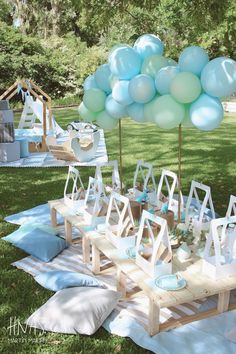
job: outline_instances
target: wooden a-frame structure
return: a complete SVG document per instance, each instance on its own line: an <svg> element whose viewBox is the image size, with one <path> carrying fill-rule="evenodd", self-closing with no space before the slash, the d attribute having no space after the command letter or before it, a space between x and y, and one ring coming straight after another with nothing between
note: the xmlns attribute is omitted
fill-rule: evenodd
<svg viewBox="0 0 236 354"><path fill-rule="evenodd" d="M36 147L34 143L29 143L29 148L31 152L35 151L39 151L43 152L48 151L46 142L47 130L47 110L48 108L49 125L49 129L52 129L52 110L51 97L47 94L38 86L31 80L23 79L18 80L12 85L0 96L0 100L8 100L12 99L15 95L19 93L18 90L19 84L21 88L26 90L33 96L42 102L43 106L43 131L42 142Z"/></svg>

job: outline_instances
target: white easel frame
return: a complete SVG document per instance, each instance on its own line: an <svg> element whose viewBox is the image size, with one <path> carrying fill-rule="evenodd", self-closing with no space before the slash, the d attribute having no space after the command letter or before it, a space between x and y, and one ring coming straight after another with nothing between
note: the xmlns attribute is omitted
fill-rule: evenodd
<svg viewBox="0 0 236 354"><path fill-rule="evenodd" d="M164 169L163 168L157 191L157 207L160 208L163 204L162 200L161 202L161 197L163 185L165 183L167 190L168 195L167 196L168 205L168 209L174 212L175 213L177 213L178 209L178 201L174 199L174 195L175 189L177 192L178 184L178 179L177 174L171 171ZM181 209L185 208L184 207L184 203L182 193L181 194ZM172 181L171 186L168 180L168 177L172 179Z"/></svg>
<svg viewBox="0 0 236 354"><path fill-rule="evenodd" d="M168 252L168 257L172 259L172 252L170 240L168 232L167 221L164 219L156 215L154 215L145 210L144 210L142 214L141 221L139 228L137 239L136 248L136 264L147 274L151 277L155 278L162 275L167 275L172 273L172 261L166 263L164 262L157 264L162 254L161 245L162 243ZM139 253L145 225L147 225L150 237L151 237L153 250L150 262L147 260ZM149 223L149 221L153 222L160 226L160 230L155 240L152 229Z"/></svg>
<svg viewBox="0 0 236 354"><path fill-rule="evenodd" d="M79 170L73 167L74 166L69 166L68 173L65 185L64 192L64 202L73 212L77 213L84 205L84 199L77 199L78 197L78 188L77 184L79 180L80 186L80 187L84 189L84 186L80 176ZM72 192L68 194L67 192L70 179L73 181Z"/></svg>
<svg viewBox="0 0 236 354"><path fill-rule="evenodd" d="M129 201L127 197L121 195L113 191L110 198L106 219L106 230L105 235L108 240L115 246L120 249L125 249L129 247L135 246L137 235L127 236L128 235L122 236L122 235L125 230L129 224L134 228L134 222ZM118 216L118 220L117 224L113 225L109 223L113 210L113 206ZM124 205L121 211L119 207L119 202Z"/></svg>
<svg viewBox="0 0 236 354"><path fill-rule="evenodd" d="M112 190L116 191L120 191L121 189L121 184L119 172L118 167L118 162L117 160L113 160L108 162L102 163L98 163L96 167L95 176L95 178L97 178L101 180L101 182L103 182L102 169L104 167L112 167Z"/></svg>
<svg viewBox="0 0 236 354"><path fill-rule="evenodd" d="M228 276L236 276L236 263L228 263L222 264L222 258L221 249L222 245L220 240L218 228L221 228L221 238L225 239L227 237L225 234L227 226L231 223L236 223L236 214L235 216L220 218L212 220L210 224L210 232L206 242L203 258L203 265L202 272L208 275L212 278L217 279ZM212 244L212 242L215 250L215 255L211 257L210 253ZM235 243L236 241L236 234L235 236Z"/></svg>
<svg viewBox="0 0 236 354"><path fill-rule="evenodd" d="M185 223L187 227L189 227L190 221L189 215L189 211L191 204L193 198L195 198L197 202L197 206L199 214L198 220L194 219L193 222L193 234L195 238L195 242L199 241L201 231L208 231L210 226L210 221L203 223L203 219L205 211L207 207L208 203L212 214L212 219L215 219L215 212L213 203L211 195L211 191L210 187L201 183L192 180L191 185L190 192L188 198L186 206L185 215ZM198 193L198 190L205 192L205 196L202 202L200 201Z"/></svg>
<svg viewBox="0 0 236 354"><path fill-rule="evenodd" d="M108 204L108 199L105 193L104 186L100 180L96 178L90 177L89 178L89 182L84 202L84 209L83 213L86 224L87 223L92 226L95 226L102 223L105 223L106 217L107 216L99 216L99 213L102 207L103 203ZM89 204L89 199L92 195L94 202L92 209Z"/></svg>

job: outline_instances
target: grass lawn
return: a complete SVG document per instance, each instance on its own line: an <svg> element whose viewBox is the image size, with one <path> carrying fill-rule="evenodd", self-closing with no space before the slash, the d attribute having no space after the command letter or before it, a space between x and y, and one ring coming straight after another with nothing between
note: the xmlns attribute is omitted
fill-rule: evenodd
<svg viewBox="0 0 236 354"><path fill-rule="evenodd" d="M0 255L1 276L0 301L0 353L64 353L144 353L148 352L138 347L130 340L108 334L105 330L101 329L92 337L48 333L43 335L42 342L34 343L37 338L32 334L20 334L16 344L6 329L9 325L10 317L16 317L22 322L54 294L44 289L34 281L31 276L11 266L11 263L24 257L25 253L2 241ZM191 181L193 179L211 186L215 210L222 215L225 213L230 194L236 195L236 154L235 143L236 131L235 116L226 116L220 128L212 132L202 132L195 129L184 129L183 136L183 194L188 194ZM18 228L3 221L4 217L46 202L51 199L62 197L65 180L67 173L67 168L0 168L0 237L4 236ZM123 131L123 152L124 178L126 186L131 185L137 159L143 159L153 163L156 177L159 178L161 168L167 168L177 172L177 129L166 131L158 129L153 125L144 125L134 124L130 119L122 121ZM115 130L106 134L106 140L109 159L118 159L118 129ZM78 117L77 111L72 109L53 112L58 122L64 129L67 124ZM94 175L94 168L83 167L80 169L83 180L87 181L89 174Z"/></svg>

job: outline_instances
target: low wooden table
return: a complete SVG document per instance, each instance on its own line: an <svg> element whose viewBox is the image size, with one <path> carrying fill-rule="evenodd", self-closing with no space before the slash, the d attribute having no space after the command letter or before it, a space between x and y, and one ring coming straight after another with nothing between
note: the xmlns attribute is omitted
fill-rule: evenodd
<svg viewBox="0 0 236 354"><path fill-rule="evenodd" d="M103 253L107 258L113 262L117 269L117 289L122 292L123 296L126 297L126 277L131 280L149 297L149 320L148 331L151 336L156 334L160 331L167 330L198 320L236 308L236 304L229 305L230 291L236 288L236 277L229 277L215 281L205 275L201 274L201 266L202 260L198 257L194 257L189 261L181 264L174 253L173 262L173 272L180 272L187 282L187 287L178 291L165 291L155 286L153 280L137 266L134 260L129 258L126 255L125 251L121 251L115 248L104 236L96 239L91 238L92 246L92 269L95 274L100 273L100 253ZM207 311L194 315L184 317L164 324L160 324L159 317L161 308L174 306L202 299L209 296L218 294L218 302L217 309Z"/></svg>
<svg viewBox="0 0 236 354"><path fill-rule="evenodd" d="M83 263L90 263L90 238L100 238L102 235L95 230L88 231L85 229L91 225L86 224L84 220L83 215L76 215L69 207L65 205L63 197L62 199L54 200L48 202L50 210L51 216L51 223L53 227L58 227L57 220L57 213L59 213L64 219L65 234L65 238L68 243L73 243L72 236L72 227L75 227L79 232L82 239Z"/></svg>

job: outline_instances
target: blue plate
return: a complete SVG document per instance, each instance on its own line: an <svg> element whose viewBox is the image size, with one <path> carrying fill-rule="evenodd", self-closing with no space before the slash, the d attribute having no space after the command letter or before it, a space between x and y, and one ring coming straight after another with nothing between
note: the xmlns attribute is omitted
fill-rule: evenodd
<svg viewBox="0 0 236 354"><path fill-rule="evenodd" d="M175 291L180 290L186 287L187 283L185 279L181 277L179 278L177 282L177 287L175 283L176 279L176 275L174 274L171 275L165 275L158 277L155 281L155 285L160 288L167 291ZM167 284L168 281L168 284L164 285L165 279ZM171 283L173 280L173 285L171 285Z"/></svg>

